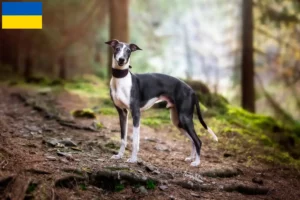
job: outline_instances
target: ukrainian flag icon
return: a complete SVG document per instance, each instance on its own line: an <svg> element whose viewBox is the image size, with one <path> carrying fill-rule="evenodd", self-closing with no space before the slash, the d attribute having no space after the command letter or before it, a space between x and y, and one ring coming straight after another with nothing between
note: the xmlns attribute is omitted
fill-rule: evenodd
<svg viewBox="0 0 300 200"><path fill-rule="evenodd" d="M42 29L42 2L2 2L2 29Z"/></svg>

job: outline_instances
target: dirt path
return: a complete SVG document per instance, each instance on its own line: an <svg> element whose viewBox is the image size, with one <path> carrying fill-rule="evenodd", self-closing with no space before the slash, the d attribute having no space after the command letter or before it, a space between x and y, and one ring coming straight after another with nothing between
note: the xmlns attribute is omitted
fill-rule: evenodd
<svg viewBox="0 0 300 200"><path fill-rule="evenodd" d="M131 138L124 159L117 161L108 159L118 150L119 132L118 117L98 115L98 119L105 127L96 131L82 130L60 124L56 118L41 112L38 106L28 105L18 97L20 90L2 87L0 93L0 197L4 199L24 199L25 194L27 199L200 199L300 199L300 174L291 169L261 164L249 165L243 155L236 155L224 154L208 135L202 138L203 144L200 168L192 168L183 159L190 154L190 143L173 128L169 126L155 130L146 126L141 126L140 162L136 164L125 163L131 152ZM49 102L43 102L43 99L49 99L46 93L38 95L40 104L49 104L59 110L64 119L68 119L67 114L72 110L85 107L85 102L77 96L65 93L61 93ZM90 127L94 120L75 120L75 124L80 124L81 127ZM129 125L129 137L133 129Z"/></svg>

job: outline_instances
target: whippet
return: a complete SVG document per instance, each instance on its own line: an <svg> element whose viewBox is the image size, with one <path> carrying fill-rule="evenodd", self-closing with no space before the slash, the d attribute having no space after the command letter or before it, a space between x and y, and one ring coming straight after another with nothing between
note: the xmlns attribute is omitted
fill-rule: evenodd
<svg viewBox="0 0 300 200"><path fill-rule="evenodd" d="M123 157L127 142L128 112L131 112L133 123L133 128L132 155L127 161L132 163L137 162L137 155L139 150L140 130L140 115L141 111L148 109L156 103L162 101L167 101L167 106L170 110L170 117L173 123L182 133L187 135L190 139L192 144L192 151L190 156L185 159L187 161L193 161L190 166L198 166L200 163L200 151L202 143L195 131L193 121L193 115L194 107L196 107L197 114L200 121L204 128L211 134L215 141L219 140L214 133L205 123L201 115L199 102L194 91L190 86L178 79L164 74L155 73L137 74L133 74L129 71L130 65L130 56L133 51L142 50L135 44L129 44L121 42L117 40L112 40L105 43L111 46L113 50L112 67L112 77L110 83L110 96L118 112L121 131L121 145L118 154L112 156L112 159L120 159Z"/></svg>

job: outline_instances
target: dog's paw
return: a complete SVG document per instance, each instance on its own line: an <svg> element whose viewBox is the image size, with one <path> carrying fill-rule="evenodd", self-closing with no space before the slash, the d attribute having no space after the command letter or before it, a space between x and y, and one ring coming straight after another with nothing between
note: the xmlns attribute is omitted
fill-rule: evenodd
<svg viewBox="0 0 300 200"><path fill-rule="evenodd" d="M186 157L185 160L187 162L189 162L193 160L195 158L188 156L190 157Z"/></svg>
<svg viewBox="0 0 300 200"><path fill-rule="evenodd" d="M198 161L193 161L190 165L190 166L195 167L199 166L200 164L200 160Z"/></svg>
<svg viewBox="0 0 300 200"><path fill-rule="evenodd" d="M118 155L114 155L110 158L113 159L121 159L122 157L122 155L116 154Z"/></svg>
<svg viewBox="0 0 300 200"><path fill-rule="evenodd" d="M128 159L127 162L132 163L136 163L137 162L137 158L136 157L132 157Z"/></svg>

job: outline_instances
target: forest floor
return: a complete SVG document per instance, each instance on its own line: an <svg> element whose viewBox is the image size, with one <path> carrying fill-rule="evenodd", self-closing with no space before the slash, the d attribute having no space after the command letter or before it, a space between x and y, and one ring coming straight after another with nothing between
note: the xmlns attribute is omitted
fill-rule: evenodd
<svg viewBox="0 0 300 200"><path fill-rule="evenodd" d="M7 199L169 199L291 199L300 199L300 172L292 167L263 162L253 159L249 160L248 154L236 153L234 151L224 150L222 141L231 139L219 134L219 143L214 142L208 134L204 134L201 138L203 142L201 157L201 163L199 167L191 167L189 162L185 162L184 158L190 154L190 142L183 136L170 124L157 127L144 125L141 126L141 138L139 156L139 162L134 164L125 162L131 153L131 119L129 123L129 141L124 158L120 160L111 160L110 157L117 152L119 145L119 124L117 116L98 113L96 119L74 119L70 113L77 109L87 108L87 101L79 95L65 91L58 93L46 90L34 90L17 87L0 86L0 199ZM259 147L257 151L251 154L259 154Z"/></svg>

